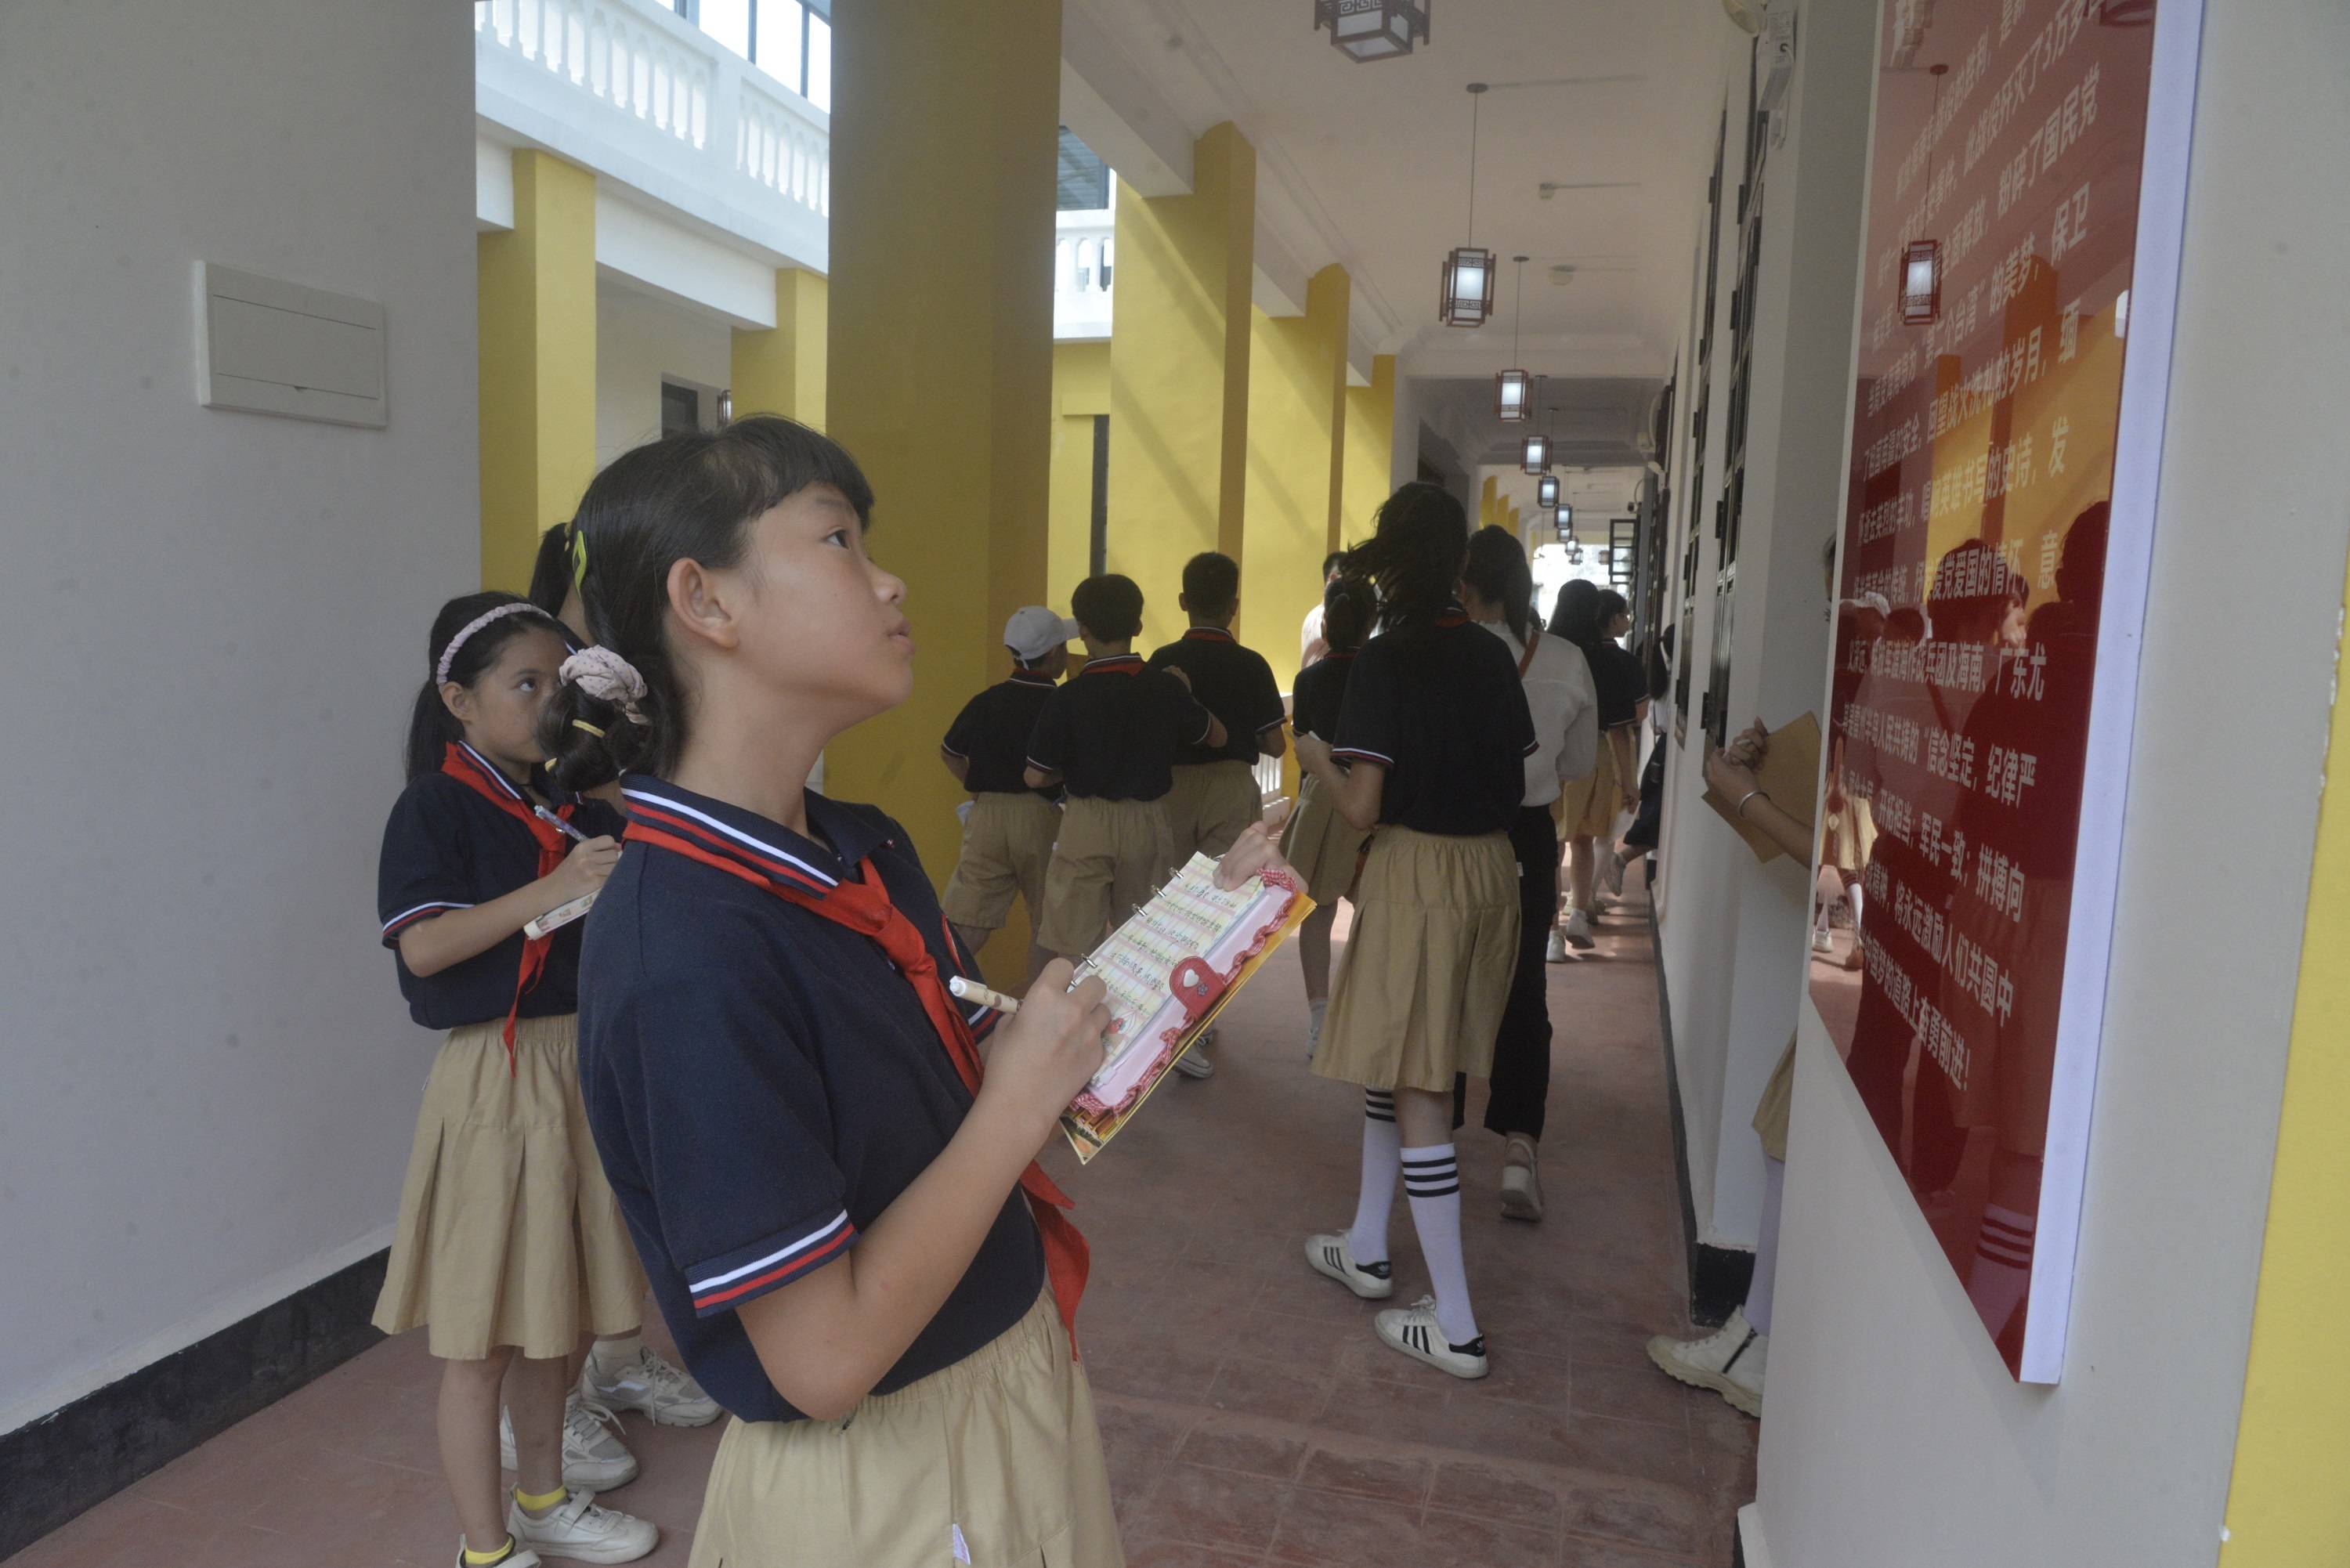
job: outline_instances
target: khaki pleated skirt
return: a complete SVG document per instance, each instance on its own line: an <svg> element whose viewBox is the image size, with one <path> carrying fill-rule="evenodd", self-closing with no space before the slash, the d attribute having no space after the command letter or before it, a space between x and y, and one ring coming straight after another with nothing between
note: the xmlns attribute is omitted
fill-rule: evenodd
<svg viewBox="0 0 2350 1568"><path fill-rule="evenodd" d="M1308 895L1318 906L1326 906L1346 896L1353 884L1363 845L1369 836L1347 824L1324 795L1319 779L1309 774L1303 778L1295 809L1284 829L1281 843L1282 855L1307 883Z"/></svg>
<svg viewBox="0 0 2350 1568"><path fill-rule="evenodd" d="M384 1286L371 1321L387 1334L427 1325L431 1354L447 1359L480 1359L497 1347L513 1347L530 1359L568 1356L587 1336L625 1334L641 1326L646 1279L591 1140L577 1080L576 1014L518 1021L514 1070L510 1075L500 1021L452 1030L427 1077Z"/></svg>
<svg viewBox="0 0 2350 1568"><path fill-rule="evenodd" d="M1314 1073L1371 1088L1451 1092L1456 1074L1490 1075L1495 1041L1514 971L1521 919L1518 881L1509 838L1504 832L1471 836L1430 835L1391 826L1378 829L1356 889L1354 924L1336 978Z"/></svg>
<svg viewBox="0 0 2350 1568"><path fill-rule="evenodd" d="M1752 1124L1768 1158L1783 1161L1786 1160L1796 1049L1796 1043L1792 1037L1760 1098Z"/></svg>
<svg viewBox="0 0 2350 1568"><path fill-rule="evenodd" d="M1562 838L1570 839L1580 836L1608 837L1621 807L1615 753L1605 732L1599 741L1596 763L1591 773L1565 784L1557 813Z"/></svg>
<svg viewBox="0 0 2350 1568"><path fill-rule="evenodd" d="M844 1422L748 1423L731 1418L715 1456L691 1555L691 1568L1120 1568L1124 1562L1088 1381L1075 1361L1048 1287L1022 1322L964 1360L889 1395L868 1397Z"/></svg>

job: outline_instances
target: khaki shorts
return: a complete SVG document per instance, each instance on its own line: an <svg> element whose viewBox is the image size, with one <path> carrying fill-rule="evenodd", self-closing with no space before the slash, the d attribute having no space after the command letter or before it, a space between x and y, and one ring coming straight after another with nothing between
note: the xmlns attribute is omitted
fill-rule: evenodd
<svg viewBox="0 0 2350 1568"><path fill-rule="evenodd" d="M1354 894L1355 920L1334 985L1319 1048L1311 1067L1315 1074L1369 1087L1451 1092L1456 1073L1489 1076L1501 1020L1517 962L1521 916L1515 860L1507 834L1443 836L1386 825L1378 830Z"/></svg>
<svg viewBox="0 0 2350 1568"><path fill-rule="evenodd" d="M1044 912L1035 940L1053 953L1074 958L1092 951L1113 926L1148 900L1163 880L1170 863L1166 819L1159 801L1118 801L1074 797L1067 802L1046 878Z"/></svg>
<svg viewBox="0 0 2350 1568"><path fill-rule="evenodd" d="M1041 918L1047 869L1062 816L1057 806L1035 794L988 792L975 797L964 828L960 857L941 900L943 911L951 924L972 929L993 931L1003 926L1015 891L1024 902L1032 922Z"/></svg>
<svg viewBox="0 0 2350 1568"><path fill-rule="evenodd" d="M512 1070L502 1040L504 1020L465 1026L450 1033L427 1078L374 1327L392 1335L426 1325L431 1354L445 1359L477 1360L504 1346L537 1360L568 1356L585 1335L625 1334L641 1326L646 1280L588 1130L577 1072L576 1014L518 1020Z"/></svg>
<svg viewBox="0 0 2350 1568"><path fill-rule="evenodd" d="M1170 869L1179 869L1195 851L1219 858L1248 826L1263 818L1263 798L1252 763L1239 761L1222 761L1210 763L1176 765L1172 770L1172 787L1163 799L1171 843Z"/></svg>
<svg viewBox="0 0 2350 1568"><path fill-rule="evenodd" d="M1022 1322L965 1359L891 1394L868 1397L844 1422L748 1423L731 1418L713 1460L690 1558L691 1568L1121 1568L1124 1562L1089 1385L1071 1349L1048 1289Z"/></svg>

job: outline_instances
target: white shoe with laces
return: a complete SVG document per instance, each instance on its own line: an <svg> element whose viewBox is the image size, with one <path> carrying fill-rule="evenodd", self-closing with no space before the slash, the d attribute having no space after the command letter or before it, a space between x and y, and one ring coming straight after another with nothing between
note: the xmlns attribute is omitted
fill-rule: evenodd
<svg viewBox="0 0 2350 1568"><path fill-rule="evenodd" d="M1409 1308L1391 1308L1377 1313L1374 1326L1378 1338L1392 1348L1459 1378L1469 1380L1483 1379L1491 1369L1483 1334L1464 1345L1452 1345L1447 1339L1437 1320L1434 1297L1428 1294Z"/></svg>
<svg viewBox="0 0 2350 1568"><path fill-rule="evenodd" d="M1173 1066L1175 1071L1196 1081L1211 1077L1215 1066L1206 1054L1207 1048L1214 1042L1217 1031L1211 1027L1195 1039L1175 1061Z"/></svg>
<svg viewBox="0 0 2350 1568"><path fill-rule="evenodd" d="M1589 950L1595 946L1595 940L1586 913L1578 908L1571 911L1562 929L1562 934L1566 944L1577 950Z"/></svg>
<svg viewBox="0 0 2350 1568"><path fill-rule="evenodd" d="M1391 1264L1386 1261L1358 1265L1352 1257L1348 1231L1343 1231L1310 1235L1304 1247L1307 1262L1317 1272L1342 1283L1357 1296L1368 1300L1388 1299L1393 1293Z"/></svg>
<svg viewBox="0 0 2350 1568"><path fill-rule="evenodd" d="M1742 1413L1757 1417L1761 1416L1768 1352L1768 1336L1753 1329L1743 1316L1742 1304L1716 1333L1700 1339L1679 1342L1662 1334L1652 1337L1646 1345L1651 1361L1669 1376L1689 1386L1712 1390Z"/></svg>
<svg viewBox="0 0 2350 1568"><path fill-rule="evenodd" d="M530 1550L516 1541L512 1551L494 1564L494 1568L543 1568L542 1561L536 1552ZM454 1568L468 1568L465 1543L462 1536Z"/></svg>
<svg viewBox="0 0 2350 1568"><path fill-rule="evenodd" d="M591 1493L618 1488L633 1480L639 1470L637 1459L617 1435L618 1415L600 1400L586 1397L576 1390L567 1398L563 1440L562 1478L566 1489ZM505 1469L518 1472L519 1467L509 1412L502 1407L500 1422L501 1462Z"/></svg>
<svg viewBox="0 0 2350 1568"><path fill-rule="evenodd" d="M573 1490L563 1503L543 1516L533 1518L516 1501L510 1504L507 1523L518 1547L530 1547L545 1556L608 1564L631 1562L650 1554L660 1542L660 1529L650 1521L596 1505L592 1493Z"/></svg>
<svg viewBox="0 0 2350 1568"><path fill-rule="evenodd" d="M1549 935L1545 953L1545 962L1555 964L1564 963L1569 961L1562 932L1555 926Z"/></svg>
<svg viewBox="0 0 2350 1568"><path fill-rule="evenodd" d="M634 1409L659 1424L691 1428L709 1424L721 1413L720 1407L689 1374L668 1361L648 1345L639 1347L638 1362L608 1383L601 1380L592 1352L584 1369L579 1392L584 1397L619 1411Z"/></svg>
<svg viewBox="0 0 2350 1568"><path fill-rule="evenodd" d="M1504 1218L1538 1223L1543 1214L1543 1197L1538 1168L1538 1147L1527 1138L1513 1137L1505 1142L1505 1158L1501 1185L1501 1208Z"/></svg>

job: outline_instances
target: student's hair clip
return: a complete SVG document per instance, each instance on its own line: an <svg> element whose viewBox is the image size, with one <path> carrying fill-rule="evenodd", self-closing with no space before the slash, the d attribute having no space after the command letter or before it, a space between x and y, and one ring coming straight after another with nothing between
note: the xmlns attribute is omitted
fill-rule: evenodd
<svg viewBox="0 0 2350 1568"><path fill-rule="evenodd" d="M584 720L575 718L570 722L572 727L584 731L599 739L607 739L607 731Z"/></svg>
<svg viewBox="0 0 2350 1568"><path fill-rule="evenodd" d="M576 521L569 524L570 546L574 587L584 590L584 580L588 567L588 554L584 535Z"/></svg>

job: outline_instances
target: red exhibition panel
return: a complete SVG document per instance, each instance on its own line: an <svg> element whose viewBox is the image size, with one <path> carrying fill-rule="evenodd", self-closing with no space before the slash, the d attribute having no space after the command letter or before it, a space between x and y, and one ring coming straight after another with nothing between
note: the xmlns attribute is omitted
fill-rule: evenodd
<svg viewBox="0 0 2350 1568"><path fill-rule="evenodd" d="M1879 45L1856 389L1830 721L1825 857L1860 894L1860 931L1812 962L1812 990L1869 1114L2012 1372L2053 1382L2060 1366L2086 1152L2159 435L2197 22L2193 5L2144 0L1887 0Z"/></svg>

